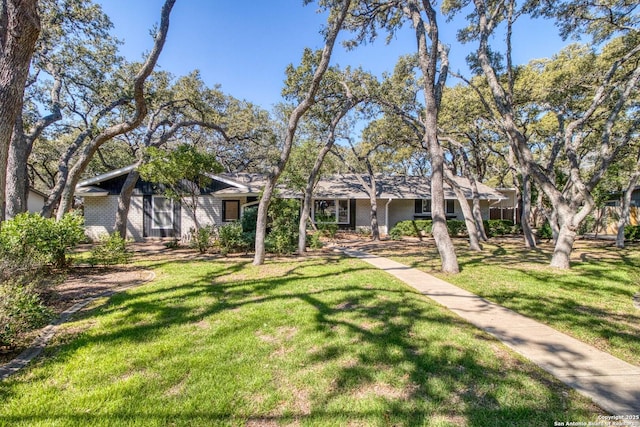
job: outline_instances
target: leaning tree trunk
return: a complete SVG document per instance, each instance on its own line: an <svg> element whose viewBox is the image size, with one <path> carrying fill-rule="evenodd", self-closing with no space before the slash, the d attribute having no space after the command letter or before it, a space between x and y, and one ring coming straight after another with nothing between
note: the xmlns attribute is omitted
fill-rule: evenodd
<svg viewBox="0 0 640 427"><path fill-rule="evenodd" d="M333 146L336 138L335 131L340 120L347 114L354 102L350 99L346 106L334 117L331 123L330 134L327 141L323 147L319 152L313 167L309 175L305 189L299 224L298 255L304 255L306 248L306 230L310 215L313 191L317 177L324 162L325 157L329 153Z"/></svg>
<svg viewBox="0 0 640 427"><path fill-rule="evenodd" d="M525 243L525 247L532 249L537 247L536 239L530 224L531 210L531 185L529 175L523 172L522 177L522 201L521 224Z"/></svg>
<svg viewBox="0 0 640 427"><path fill-rule="evenodd" d="M117 136L128 132L138 127L146 116L148 111L144 88L145 82L152 72L163 49L169 29L170 14L176 0L165 0L161 12L161 21L156 34L154 45L145 62L134 78L133 85L133 99L135 103L135 112L132 118L107 128L94 138L84 149L69 173L69 177L63 191L57 213L58 220L72 208L76 186L81 176L95 153L101 145Z"/></svg>
<svg viewBox="0 0 640 427"><path fill-rule="evenodd" d="M480 243L480 234L475 221L471 207L470 207L463 190L459 186L455 181L451 172L445 169L446 179L447 181L452 188L461 207L469 238L470 249L473 251L482 251L482 247Z"/></svg>
<svg viewBox="0 0 640 427"><path fill-rule="evenodd" d="M130 171L124 183L118 198L118 204L114 228L114 232L117 232L121 238L125 239L127 230L128 215L130 207L131 198L135 189L135 187L140 175L136 169Z"/></svg>
<svg viewBox="0 0 640 427"><path fill-rule="evenodd" d="M256 226L255 251L253 265L263 265L265 258L265 244L268 210L271 198L277 182L287 163L299 121L302 117L315 102L315 97L325 73L328 68L334 45L350 7L351 1L345 0L341 6L338 15L327 32L325 44L319 64L315 71L309 88L303 100L290 114L283 148L277 165L267 179L258 207Z"/></svg>
<svg viewBox="0 0 640 427"><path fill-rule="evenodd" d="M0 222L4 219L6 200L6 175L9 149L16 120L22 109L25 85L29 70L31 60L40 31L40 22L37 9L38 0L3 0L0 4Z"/></svg>

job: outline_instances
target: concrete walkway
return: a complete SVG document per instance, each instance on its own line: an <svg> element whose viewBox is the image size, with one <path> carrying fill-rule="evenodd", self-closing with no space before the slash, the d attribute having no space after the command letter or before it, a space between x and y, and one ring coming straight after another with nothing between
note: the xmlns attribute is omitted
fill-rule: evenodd
<svg viewBox="0 0 640 427"><path fill-rule="evenodd" d="M428 274L391 260L348 248L339 248L347 255L361 259L374 266L391 274L471 323L489 333L566 384L592 399L599 406L613 415L628 416L640 415L640 367L632 365L547 326L491 302ZM640 425L637 421L629 425Z"/></svg>

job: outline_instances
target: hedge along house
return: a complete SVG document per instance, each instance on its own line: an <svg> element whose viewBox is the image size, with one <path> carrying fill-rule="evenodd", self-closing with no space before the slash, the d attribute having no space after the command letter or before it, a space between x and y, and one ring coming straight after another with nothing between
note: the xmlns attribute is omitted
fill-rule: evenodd
<svg viewBox="0 0 640 427"><path fill-rule="evenodd" d="M132 196L127 225L127 236L137 241L158 238L186 239L195 225L192 214L187 203L177 203L165 197L163 188L159 185L139 179ZM311 216L315 222L334 222L342 229L370 229L371 206L369 193L366 187L370 186L368 176L336 175L320 180L315 187ZM256 174L237 173L210 175L212 182L205 188L199 188L197 215L199 226L222 225L238 220L246 208L256 205L265 182L264 176ZM377 215L381 233L385 234L399 221L415 219L431 219L431 196L429 179L424 177L396 176L376 176L377 186L376 191ZM82 181L78 184L76 195L84 199L84 211L86 234L94 240L104 233L113 233L119 195L127 175L135 167L131 165ZM488 219L491 206L505 199L504 194L478 182L478 192L483 218ZM463 219L461 208L451 188L445 185L446 210L448 219ZM301 199L301 193L279 186L278 197ZM468 179L457 178L458 185L462 187L468 200L473 197Z"/></svg>

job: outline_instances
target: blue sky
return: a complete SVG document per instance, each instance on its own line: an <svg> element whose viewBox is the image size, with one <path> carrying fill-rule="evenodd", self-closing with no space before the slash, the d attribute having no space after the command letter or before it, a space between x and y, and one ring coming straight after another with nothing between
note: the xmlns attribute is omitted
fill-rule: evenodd
<svg viewBox="0 0 640 427"><path fill-rule="evenodd" d="M238 98L248 100L268 109L281 100L280 94L284 78L284 70L288 64L298 62L305 47L322 48L323 41L319 31L325 21L325 15L319 14L315 4L303 6L302 0L241 0L231 1L209 0L178 0L173 9L168 39L159 61L160 68L179 76L198 68L209 87L220 83L224 92ZM127 59L138 60L153 46L149 31L158 20L163 0L98 0L114 24L113 33L125 42L120 51ZM378 75L385 71L392 71L397 58L401 55L415 51L415 41L411 28L406 25L390 44L386 45L383 36L376 44L360 47L354 51L347 51L338 46L332 60L332 64L359 66ZM516 28L514 40L514 62L525 63L532 59L551 56L568 43L562 41L551 23L538 20L520 24ZM455 40L456 24L441 20L440 25L441 39L451 47L450 57L452 69L466 72L465 57L471 47L461 46Z"/></svg>

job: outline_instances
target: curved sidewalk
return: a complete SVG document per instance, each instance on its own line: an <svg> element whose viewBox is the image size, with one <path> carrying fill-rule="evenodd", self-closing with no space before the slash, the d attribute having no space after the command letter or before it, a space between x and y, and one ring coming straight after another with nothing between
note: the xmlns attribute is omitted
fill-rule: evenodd
<svg viewBox="0 0 640 427"><path fill-rule="evenodd" d="M566 384L592 399L599 406L613 415L628 416L640 415L640 368L632 365L558 331L489 301L428 274L391 260L348 248L339 248L344 254L360 259L396 277L476 326L486 331L514 350L556 377Z"/></svg>

